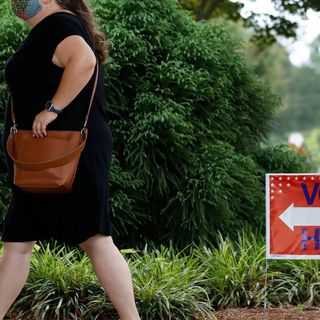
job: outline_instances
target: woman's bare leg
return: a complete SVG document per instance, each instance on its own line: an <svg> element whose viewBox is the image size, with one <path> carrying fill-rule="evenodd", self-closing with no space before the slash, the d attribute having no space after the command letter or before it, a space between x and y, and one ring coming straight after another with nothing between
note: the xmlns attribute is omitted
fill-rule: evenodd
<svg viewBox="0 0 320 320"><path fill-rule="evenodd" d="M111 236L98 234L79 244L79 245L88 255L93 265L97 277L109 298L119 314L121 320L141 320L136 307L131 274L127 262L119 250L114 243Z"/></svg>
<svg viewBox="0 0 320 320"><path fill-rule="evenodd" d="M2 320L21 291L25 284L28 277L29 272L30 268L30 261L32 253L32 248L36 241L28 241L24 242L3 242L4 250L3 255L0 261L0 320Z"/></svg>

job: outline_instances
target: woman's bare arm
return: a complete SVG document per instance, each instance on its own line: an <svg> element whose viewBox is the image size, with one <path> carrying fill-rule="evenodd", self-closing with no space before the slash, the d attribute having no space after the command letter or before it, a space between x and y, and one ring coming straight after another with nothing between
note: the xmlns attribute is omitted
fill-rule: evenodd
<svg viewBox="0 0 320 320"><path fill-rule="evenodd" d="M66 38L56 48L53 58L53 63L58 63L58 66L65 68L61 81L56 93L52 99L53 104L58 108L61 109L68 105L79 93L89 81L94 71L96 62L96 58L92 50L82 37L75 35Z"/></svg>
<svg viewBox="0 0 320 320"><path fill-rule="evenodd" d="M51 61L58 66L64 68L64 71L60 83L56 92L52 99L52 103L59 109L63 109L76 97L89 81L94 71L96 62L96 58L92 50L82 37L75 35L73 35L66 38L58 45ZM56 119L57 114L44 110L37 115L36 116L33 125L33 133L35 137L42 138L47 135L46 130L47 125Z"/></svg>

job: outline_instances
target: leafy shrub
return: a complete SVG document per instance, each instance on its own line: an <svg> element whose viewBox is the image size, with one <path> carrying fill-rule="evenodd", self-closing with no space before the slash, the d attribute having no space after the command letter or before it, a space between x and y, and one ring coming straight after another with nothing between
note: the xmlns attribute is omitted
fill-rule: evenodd
<svg viewBox="0 0 320 320"><path fill-rule="evenodd" d="M161 246L157 248L152 244L146 244L142 250L136 250L132 249L122 250L122 253L128 256L127 260L132 274L136 302L142 319L150 320L175 319L203 319L212 314L212 310L207 292L204 286L206 272L202 265L202 261L195 256L192 250L187 247L183 250L179 252L171 245L169 247ZM101 295L95 297L88 305L93 314L103 314L108 306L106 301Z"/></svg>
<svg viewBox="0 0 320 320"><path fill-rule="evenodd" d="M10 310L14 318L21 317L31 317L31 319L105 319L116 313L109 299L105 296L103 288L99 285L88 257L75 249L70 250L65 247L54 247L50 250L49 245L44 246L41 241L39 248L34 249L29 276L25 286ZM202 319L211 314L212 310L207 291L204 287L206 271L200 259L195 256L189 248L179 252L174 249L172 245L167 248L163 246L159 249L151 245L146 245L142 250L128 249L120 251L125 255L130 255L127 260L132 273L133 283L136 300L142 319L150 320L175 319Z"/></svg>
<svg viewBox="0 0 320 320"><path fill-rule="evenodd" d="M255 160L266 172L271 173L284 173L288 172L297 173L305 173L309 172L314 169L312 164L309 158L292 150L288 145L281 144L276 146L262 148L257 151L255 155Z"/></svg>
<svg viewBox="0 0 320 320"><path fill-rule="evenodd" d="M278 270L278 275L274 280L274 289L269 294L268 298L270 302L268 303L275 305L285 304L290 305L297 305L302 304L306 307L318 306L320 302L320 292L319 288L320 284L320 265L319 260L286 260L280 263L273 262L272 265L273 269Z"/></svg>
<svg viewBox="0 0 320 320"><path fill-rule="evenodd" d="M264 184L260 181L265 172L255 157L260 148L260 141L269 134L270 122L280 101L266 89L247 65L239 43L223 25L194 21L187 12L182 10L175 0L91 0L96 15L110 43L110 57L105 66L106 108L114 142L113 165L110 178L111 210L117 243L142 243L147 239L168 244L171 239L175 239L175 245L181 248L191 242L213 241L217 230L230 231L245 222L258 225L264 217ZM0 36L0 71L4 66L4 61L18 44L26 30L16 19L8 18L8 0L0 8L4 12L1 26L4 31ZM5 93L1 82L1 109L4 109Z"/></svg>
<svg viewBox="0 0 320 320"><path fill-rule="evenodd" d="M142 249L130 248L121 250L127 261L132 274L134 291L137 305L142 319L150 320L171 319L203 319L209 316L214 308L243 307L260 307L266 304L271 307L290 305L318 306L320 299L319 288L320 260L269 260L267 284L265 289L266 274L265 247L264 239L260 234L249 232L247 228L236 233L237 241L219 235L215 246L209 242L200 246L190 246L178 251L173 245L156 247L151 243L145 245ZM110 300L104 295L104 291L98 282L89 259L79 251L55 248L50 249L41 242L39 248L36 247L32 256L30 273L26 284L10 311L11 317L15 319L62 319L66 316L75 320L90 319L104 319L116 314ZM3 248L0 244L0 255L3 255Z"/></svg>
<svg viewBox="0 0 320 320"><path fill-rule="evenodd" d="M75 250L67 250L66 247L54 247L50 249L49 245L45 246L41 245L38 250L34 250L31 262L30 273L26 284L15 303L11 312L19 313L21 315L32 316L33 319L81 319L87 312L88 295L104 294L103 288L98 284L89 259L86 255L79 255L79 251Z"/></svg>
<svg viewBox="0 0 320 320"><path fill-rule="evenodd" d="M110 58L106 66L107 109L114 134L114 145L122 170L129 170L145 184L140 188L147 200L139 204L151 221L142 220L139 232L157 242L168 243L169 239L175 239L175 245L180 246L213 238L218 229L230 230L243 220L257 224L261 222L264 210L263 204L264 188L259 179L264 173L254 160L252 155L260 148L259 141L268 134L269 124L279 103L279 99L272 95L260 82L246 63L239 44L222 25L196 22L172 0L157 2L149 0L133 1L114 1L92 0L103 30L110 41Z"/></svg>
<svg viewBox="0 0 320 320"><path fill-rule="evenodd" d="M195 248L195 255L203 261L204 267L207 270L204 283L209 293L213 308L243 307L262 307L266 304L269 307L279 307L287 305L303 305L307 307L318 306L320 299L319 285L320 281L319 276L320 264L320 260L270 260L266 263L265 253L266 251L265 238L259 233L249 231L246 227L236 234L237 236L235 240L219 235L216 247L209 243L201 247ZM268 272L265 271L268 263Z"/></svg>
<svg viewBox="0 0 320 320"><path fill-rule="evenodd" d="M208 269L206 286L211 290L210 295L212 304L220 308L233 307L240 307L260 306L264 301L266 292L264 291L265 269L266 265L265 260L265 248L262 237L244 231L237 233L237 240L233 241L228 238L224 238L219 234L218 246L214 248L211 246L204 246L197 252ZM272 273L270 270L270 277Z"/></svg>

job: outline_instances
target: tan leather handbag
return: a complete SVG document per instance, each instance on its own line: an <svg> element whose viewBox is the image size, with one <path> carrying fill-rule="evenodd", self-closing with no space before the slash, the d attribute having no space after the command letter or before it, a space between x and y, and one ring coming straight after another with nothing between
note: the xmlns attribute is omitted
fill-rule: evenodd
<svg viewBox="0 0 320 320"><path fill-rule="evenodd" d="M13 126L10 130L10 134L7 141L7 151L14 163L14 179L13 183L18 187L26 192L35 193L67 193L71 191L81 153L85 146L87 140L88 130L86 126L91 108L96 89L98 76L98 60L96 66L96 73L94 85L88 110L83 127L81 131L73 131L47 130L47 136L41 139L32 137L32 130L18 130L15 118L12 99L11 100L11 110Z"/></svg>

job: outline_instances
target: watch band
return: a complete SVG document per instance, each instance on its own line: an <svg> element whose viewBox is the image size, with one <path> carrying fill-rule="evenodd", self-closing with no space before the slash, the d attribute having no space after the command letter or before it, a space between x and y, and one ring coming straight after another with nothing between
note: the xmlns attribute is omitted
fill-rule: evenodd
<svg viewBox="0 0 320 320"><path fill-rule="evenodd" d="M59 114L63 111L56 108L55 107L51 100L48 100L45 104L46 109L51 112L53 112L57 114Z"/></svg>

